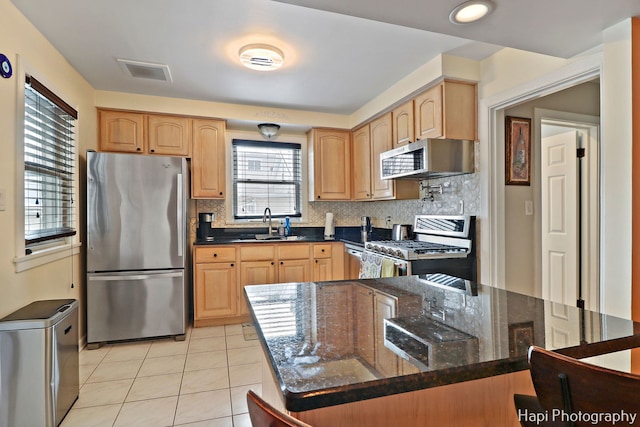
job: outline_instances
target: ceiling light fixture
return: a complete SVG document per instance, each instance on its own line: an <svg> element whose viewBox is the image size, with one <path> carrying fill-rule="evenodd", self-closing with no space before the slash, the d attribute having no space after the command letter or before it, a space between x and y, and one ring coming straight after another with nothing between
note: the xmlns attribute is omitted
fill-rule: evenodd
<svg viewBox="0 0 640 427"><path fill-rule="evenodd" d="M263 123L257 125L261 134L266 138L270 140L273 137L279 133L280 127L278 124L270 123Z"/></svg>
<svg viewBox="0 0 640 427"><path fill-rule="evenodd" d="M283 65L284 57L283 52L274 46L263 44L249 44L239 50L240 60L243 65L253 70L266 71L276 70Z"/></svg>
<svg viewBox="0 0 640 427"><path fill-rule="evenodd" d="M468 1L459 5L453 9L449 16L450 21L455 24L466 24L474 22L486 16L492 12L495 6L490 1L484 0L471 0L473 1Z"/></svg>

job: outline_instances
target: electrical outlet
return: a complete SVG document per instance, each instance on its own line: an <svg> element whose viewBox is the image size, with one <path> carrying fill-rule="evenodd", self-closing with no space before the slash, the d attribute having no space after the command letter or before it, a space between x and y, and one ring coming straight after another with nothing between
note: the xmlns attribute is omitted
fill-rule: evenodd
<svg viewBox="0 0 640 427"><path fill-rule="evenodd" d="M526 201L525 202L525 215L527 215L528 216L533 215L533 201L528 200Z"/></svg>
<svg viewBox="0 0 640 427"><path fill-rule="evenodd" d="M6 193L5 189L0 189L0 211L5 211L6 209Z"/></svg>

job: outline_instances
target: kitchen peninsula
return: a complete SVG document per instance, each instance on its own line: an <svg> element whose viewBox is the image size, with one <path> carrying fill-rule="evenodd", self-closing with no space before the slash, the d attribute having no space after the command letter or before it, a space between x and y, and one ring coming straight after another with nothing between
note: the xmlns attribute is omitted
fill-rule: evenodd
<svg viewBox="0 0 640 427"><path fill-rule="evenodd" d="M513 403L513 392L533 394L526 354L529 345L536 344L580 359L640 347L640 324L630 321L437 274L429 275L347 281L293 283L249 286L244 289L265 355L263 375L263 395L270 402L315 427L380 426L519 426Z"/></svg>

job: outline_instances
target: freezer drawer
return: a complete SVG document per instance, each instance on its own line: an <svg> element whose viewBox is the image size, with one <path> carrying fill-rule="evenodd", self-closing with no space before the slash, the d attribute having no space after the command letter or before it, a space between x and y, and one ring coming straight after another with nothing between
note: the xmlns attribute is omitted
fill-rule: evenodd
<svg viewBox="0 0 640 427"><path fill-rule="evenodd" d="M38 426L51 427L59 425L79 395L78 318L78 303L74 300L45 300L32 303L0 320L0 427L27 426Z"/></svg>
<svg viewBox="0 0 640 427"><path fill-rule="evenodd" d="M186 330L186 305L184 270L169 270L158 272L150 272L146 271L87 274L87 342L91 343L184 334Z"/></svg>

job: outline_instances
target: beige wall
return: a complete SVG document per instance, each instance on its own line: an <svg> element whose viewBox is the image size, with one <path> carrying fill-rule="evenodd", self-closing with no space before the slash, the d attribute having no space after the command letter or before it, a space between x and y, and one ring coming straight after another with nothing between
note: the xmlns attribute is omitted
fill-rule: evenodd
<svg viewBox="0 0 640 427"><path fill-rule="evenodd" d="M84 287L82 260L79 254L19 273L15 271L16 244L15 229L22 222L16 216L16 204L22 203L21 197L16 195L17 180L22 179L16 176L16 146L22 142L17 140L18 129L17 108L18 85L24 85L24 75L20 73L25 68L79 111L78 141L80 154L94 145L96 125L94 103L94 90L21 14L9 0L0 0L0 38L2 42L1 50L12 62L15 74L9 79L0 79L0 128L2 132L0 139L0 188L6 192L6 210L0 212L0 317L3 316L35 300L61 298L81 298ZM78 217L82 217L82 203L78 203ZM84 335L83 321L79 334ZM72 281L75 285L73 290L70 285Z"/></svg>
<svg viewBox="0 0 640 427"><path fill-rule="evenodd" d="M535 240L534 221L539 218L539 209L534 205L534 215L525 215L525 201L539 201L539 196L535 194L535 180L539 178L540 165L539 150L532 148L532 155L538 154L532 158L532 186L505 186L505 251L507 258L505 264L505 283L507 289L530 295L541 296L541 290L535 280ZM534 115L534 109L538 108L596 116L600 116L600 108L599 83L585 83L578 86L571 88L510 108L504 112L506 116L522 117L533 119ZM538 132L532 119L532 135ZM532 144L537 139L532 137Z"/></svg>

